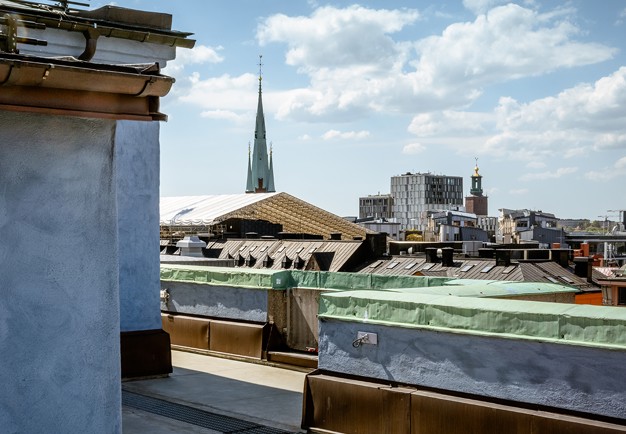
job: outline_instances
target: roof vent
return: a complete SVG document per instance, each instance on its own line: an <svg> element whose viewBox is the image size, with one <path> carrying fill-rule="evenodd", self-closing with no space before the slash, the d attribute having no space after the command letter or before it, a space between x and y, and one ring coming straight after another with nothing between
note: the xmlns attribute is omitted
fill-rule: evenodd
<svg viewBox="0 0 626 434"><path fill-rule="evenodd" d="M198 238L197 236L187 236L182 240L178 241L176 245L180 250L180 255L182 256L203 257L202 249L206 247L206 243Z"/></svg>

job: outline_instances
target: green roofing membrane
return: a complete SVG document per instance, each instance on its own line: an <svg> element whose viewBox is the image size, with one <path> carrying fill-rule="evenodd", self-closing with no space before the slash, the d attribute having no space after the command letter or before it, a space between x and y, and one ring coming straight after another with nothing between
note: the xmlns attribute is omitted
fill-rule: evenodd
<svg viewBox="0 0 626 434"><path fill-rule="evenodd" d="M626 309L617 307L582 305L482 298L400 292L358 291L323 293L320 299L319 317L353 322L368 323L462 333L467 333L512 338L550 341L572 344L608 347L626 350Z"/></svg>
<svg viewBox="0 0 626 434"><path fill-rule="evenodd" d="M516 296L576 292L576 288L550 283L486 281L417 276L385 276L369 274L324 272L291 270L271 270L215 267L169 264L161 264L161 280L190 282L201 284L279 290L291 288L310 288L324 291L320 299L319 318L332 318L346 321L384 324L404 327L425 328L454 332L555 341L566 343L626 348L626 308L526 301L507 298Z"/></svg>
<svg viewBox="0 0 626 434"><path fill-rule="evenodd" d="M310 288L314 289L337 290L373 289L414 288L440 286L451 278L440 277L410 276L384 276L368 274L291 270L274 270L200 266L177 264L161 264L161 280L170 281L179 281L230 286L240 286L265 289Z"/></svg>
<svg viewBox="0 0 626 434"><path fill-rule="evenodd" d="M275 270L254 270L226 267L216 267L170 264L161 264L160 271L160 279L164 281L175 281L224 286L232 286L263 289L285 289L289 287L289 271Z"/></svg>

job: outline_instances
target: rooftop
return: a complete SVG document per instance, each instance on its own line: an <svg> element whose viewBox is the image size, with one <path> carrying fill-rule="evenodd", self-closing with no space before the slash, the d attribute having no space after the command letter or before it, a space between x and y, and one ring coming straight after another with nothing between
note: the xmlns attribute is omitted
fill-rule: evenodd
<svg viewBox="0 0 626 434"><path fill-rule="evenodd" d="M122 386L123 404L122 412L124 434L202 433L207 434L230 432L262 432L268 434L277 434L303 432L300 427L305 372L235 360L173 350L172 357L174 371L169 377L125 382Z"/></svg>

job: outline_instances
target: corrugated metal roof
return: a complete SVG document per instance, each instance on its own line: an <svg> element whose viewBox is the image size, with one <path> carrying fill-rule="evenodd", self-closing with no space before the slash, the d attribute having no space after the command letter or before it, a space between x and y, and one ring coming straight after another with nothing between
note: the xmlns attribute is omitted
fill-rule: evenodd
<svg viewBox="0 0 626 434"><path fill-rule="evenodd" d="M428 263L424 257L406 256L394 256L390 259L376 261L360 269L357 273L366 273L386 275L417 275L458 278L458 279L484 281L484 280L499 281L538 282L549 283L572 286L581 289L589 288L589 284L586 280L579 277L554 262L549 261L543 262L513 262L508 266L497 266L494 260L469 258L455 259L453 267L444 267L441 262L433 263Z"/></svg>
<svg viewBox="0 0 626 434"><path fill-rule="evenodd" d="M326 259L331 258L329 268L323 271L340 271L362 245L363 241L311 240L280 240L239 239L225 241L219 259L235 258L237 266L241 267L259 269L272 269L276 270L297 268L306 269L314 253L333 253L332 258L329 254ZM269 264L264 264L263 260L267 255L271 260ZM288 259L288 267L284 266L283 259L286 255ZM296 266L296 258L300 258L300 265ZM251 255L255 261L246 261Z"/></svg>

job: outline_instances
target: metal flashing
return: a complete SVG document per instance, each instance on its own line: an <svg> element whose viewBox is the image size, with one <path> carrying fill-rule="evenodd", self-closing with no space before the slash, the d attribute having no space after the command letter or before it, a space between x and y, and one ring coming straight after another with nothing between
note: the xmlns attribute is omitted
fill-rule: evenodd
<svg viewBox="0 0 626 434"><path fill-rule="evenodd" d="M0 106L7 110L26 111L119 119L146 120L163 120L167 117L159 112L159 97L167 95L175 79L158 74L152 64L141 68L96 64L65 59L51 59L0 53Z"/></svg>

